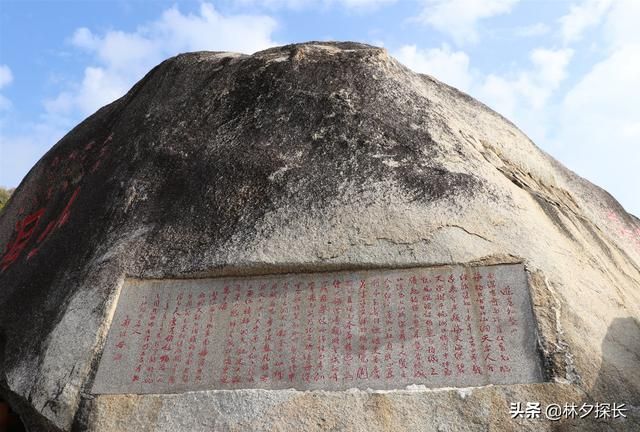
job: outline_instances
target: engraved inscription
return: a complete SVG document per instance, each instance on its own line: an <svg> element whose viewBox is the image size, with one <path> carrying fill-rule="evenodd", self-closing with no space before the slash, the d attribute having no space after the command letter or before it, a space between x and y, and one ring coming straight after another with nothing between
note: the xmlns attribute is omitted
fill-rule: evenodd
<svg viewBox="0 0 640 432"><path fill-rule="evenodd" d="M191 390L256 388L277 389L287 388L339 390L351 388L393 389L415 384L431 387L451 387L538 382L542 380L535 344L535 329L524 268L519 264L481 267L448 267L284 275L243 278L127 281L123 287L93 387L93 393L173 393Z"/></svg>

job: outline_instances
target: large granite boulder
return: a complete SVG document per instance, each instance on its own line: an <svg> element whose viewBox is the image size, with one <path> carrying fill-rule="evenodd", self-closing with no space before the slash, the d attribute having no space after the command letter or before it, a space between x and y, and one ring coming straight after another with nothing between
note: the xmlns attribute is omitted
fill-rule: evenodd
<svg viewBox="0 0 640 432"><path fill-rule="evenodd" d="M355 430L488 431L543 430L640 430L640 222L605 191L574 174L538 148L510 122L467 95L430 77L409 71L380 48L360 44L315 42L269 49L249 56L209 51L179 55L158 65L124 97L101 109L72 130L34 166L0 214L0 395L33 431ZM396 390L303 391L294 389L197 390L169 394L95 394L92 388L120 291L126 280L232 276L445 265L486 265L523 263L533 306L533 321L526 324L535 336L543 378L537 383L432 389L402 386ZM510 404L537 402L541 404L625 403L625 418L545 419L511 418Z"/></svg>

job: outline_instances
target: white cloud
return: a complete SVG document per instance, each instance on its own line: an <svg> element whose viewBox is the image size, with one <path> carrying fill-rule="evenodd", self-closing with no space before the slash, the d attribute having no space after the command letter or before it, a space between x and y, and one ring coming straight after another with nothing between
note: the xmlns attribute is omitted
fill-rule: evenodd
<svg viewBox="0 0 640 432"><path fill-rule="evenodd" d="M0 89L8 85L13 81L13 77L11 69L6 65L2 64L4 65L0 65Z"/></svg>
<svg viewBox="0 0 640 432"><path fill-rule="evenodd" d="M640 101L640 45L630 45L617 50L604 60L595 65L587 75L574 87L567 94L563 102L567 113L575 114L574 120L581 118L588 124L594 117L607 118L607 122L613 121L631 124L640 124L640 118L638 114L638 101ZM612 131L602 131L607 134ZM577 130L585 128L574 128Z"/></svg>
<svg viewBox="0 0 640 432"><path fill-rule="evenodd" d="M184 14L174 7L164 11L158 20L141 27L134 32L110 31L102 35L95 34L85 27L77 29L71 39L72 45L94 55L95 64L85 68L84 76L78 86L63 92L53 99L45 101L45 109L57 114L70 113L76 110L85 115L123 95L130 87L155 65L169 56L188 51L209 50L235 51L249 53L276 45L271 36L276 27L276 23L271 17L260 15L237 15L223 16L209 3L201 3L198 14Z"/></svg>
<svg viewBox="0 0 640 432"><path fill-rule="evenodd" d="M76 46L88 50L96 55L99 62L116 71L129 71L133 68L139 69L142 65L162 53L162 49L158 45L157 40L152 36L142 35L138 33L127 33L119 31L110 31L101 38L92 34L87 28L80 28L75 33L72 39L72 43ZM139 73L139 70L135 70L134 73Z"/></svg>
<svg viewBox="0 0 640 432"><path fill-rule="evenodd" d="M530 56L532 62L535 67L534 73L541 84L550 89L554 89L567 77L567 67L573 54L573 50L569 49L552 50L539 48L534 50Z"/></svg>
<svg viewBox="0 0 640 432"><path fill-rule="evenodd" d="M573 51L569 49L552 50L539 48L530 52L531 69L519 71L511 76L506 77L493 74L489 74L484 81L476 88L477 96L503 114L510 117L518 117L516 108L542 110L553 93L567 76L567 70Z"/></svg>
<svg viewBox="0 0 640 432"><path fill-rule="evenodd" d="M142 74L135 74L120 73L111 69L106 69L98 67L86 67L80 91L75 95L75 102L82 113L87 114L91 113L100 107L112 101L125 94L131 85L133 81L137 80ZM134 64L131 69L135 69Z"/></svg>
<svg viewBox="0 0 640 432"><path fill-rule="evenodd" d="M629 44L640 44L640 30L638 27L640 20L640 1L636 0L617 0L613 5L606 19L604 26L604 39L608 42L610 49L616 49Z"/></svg>
<svg viewBox="0 0 640 432"><path fill-rule="evenodd" d="M99 43L99 40L91 32L88 28L84 27L77 29L74 33L71 40L73 45L90 50L95 50Z"/></svg>
<svg viewBox="0 0 640 432"><path fill-rule="evenodd" d="M221 50L251 53L274 45L271 35L277 26L275 20L267 16L261 15L245 15L223 16L215 10L211 4L202 3L199 15L184 15L175 7L164 12L160 21L154 23L148 28L152 35L156 35L156 43L168 43L166 51L195 50Z"/></svg>
<svg viewBox="0 0 640 432"><path fill-rule="evenodd" d="M0 89L9 85L13 81L13 77L11 69L6 65L2 64L0 67ZM7 98L4 95L0 94L0 111L4 111L10 109L12 105L11 101Z"/></svg>
<svg viewBox="0 0 640 432"><path fill-rule="evenodd" d="M385 5L394 3L398 0L227 0L246 6L259 6L268 9L280 9L284 8L288 9L299 10L307 8L326 8L334 6L340 6L348 9L365 10L373 10Z"/></svg>
<svg viewBox="0 0 640 432"><path fill-rule="evenodd" d="M572 5L568 13L560 18L561 31L563 39L566 44L577 41L581 39L586 30L598 25L613 3L613 0L583 0L581 3Z"/></svg>
<svg viewBox="0 0 640 432"><path fill-rule="evenodd" d="M464 51L452 51L448 45L444 44L441 48L423 49L419 49L414 45L407 45L403 46L397 51L393 53L398 60L416 72L428 74L433 76L438 79L463 91L468 91L472 82L472 77L469 67L469 57Z"/></svg>
<svg viewBox="0 0 640 432"><path fill-rule="evenodd" d="M438 30L451 36L456 43L461 44L467 42L477 42L479 38L477 23L481 20L510 12L520 0L423 0L425 4L421 13L415 20L429 25Z"/></svg>

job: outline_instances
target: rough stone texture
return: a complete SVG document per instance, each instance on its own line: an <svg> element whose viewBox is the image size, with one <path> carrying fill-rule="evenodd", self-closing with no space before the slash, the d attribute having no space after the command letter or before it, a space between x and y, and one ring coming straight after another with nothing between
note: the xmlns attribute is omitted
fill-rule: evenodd
<svg viewBox="0 0 640 432"><path fill-rule="evenodd" d="M542 382L540 359L536 345L536 330L529 290L523 265L465 267L461 266L276 275L245 278L127 280L119 295L115 312L91 391L96 394L123 394L178 393L197 390L230 389L251 389L346 390L351 388L389 390L414 385L437 388Z"/></svg>
<svg viewBox="0 0 640 432"><path fill-rule="evenodd" d="M396 62L382 49L351 43L311 43L270 49L248 56L225 53L192 53L169 59L154 69L123 98L103 108L72 130L35 165L0 214L0 247L7 248L0 263L0 391L34 431L87 430L420 430L429 431L594 430L640 430L640 223L604 191L572 173L543 152L507 120L466 95L430 77L413 73ZM169 278L503 262L523 262L527 269L547 383L395 392L259 390L207 391L170 395L91 395L90 390L115 305L115 295L126 278ZM541 401L541 403L626 402L629 418L623 421L576 420L568 423L509 418L509 402Z"/></svg>

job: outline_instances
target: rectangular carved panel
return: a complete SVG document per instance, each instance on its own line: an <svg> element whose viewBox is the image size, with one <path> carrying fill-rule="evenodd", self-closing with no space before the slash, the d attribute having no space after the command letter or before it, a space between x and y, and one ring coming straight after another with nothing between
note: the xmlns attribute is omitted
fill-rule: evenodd
<svg viewBox="0 0 640 432"><path fill-rule="evenodd" d="M542 381L531 302L523 264L477 267L460 266L280 275L210 279L128 280L122 289L93 387L95 394L126 393L175 393L194 390L255 388L344 390L349 388L396 389L415 384L431 387L465 387L492 384L516 384Z"/></svg>

